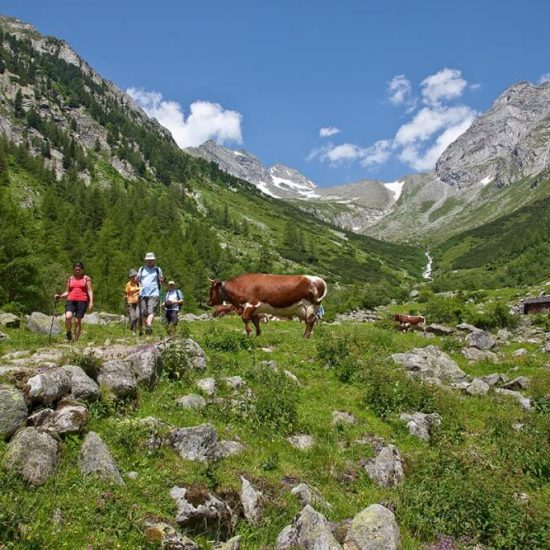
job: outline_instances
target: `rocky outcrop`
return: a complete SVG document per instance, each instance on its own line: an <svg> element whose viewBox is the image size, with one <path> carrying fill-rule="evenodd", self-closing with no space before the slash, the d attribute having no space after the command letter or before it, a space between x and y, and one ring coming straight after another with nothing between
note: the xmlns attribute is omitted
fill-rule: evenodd
<svg viewBox="0 0 550 550"><path fill-rule="evenodd" d="M61 368L53 368L28 379L25 389L25 393L28 399L34 404L48 405L67 395L71 389L71 379L67 372Z"/></svg>
<svg viewBox="0 0 550 550"><path fill-rule="evenodd" d="M464 188L481 187L490 182L500 186L511 184L525 176L537 174L548 167L550 123L550 83L546 82L536 86L528 82L519 82L509 88L497 98L490 110L475 120L469 129L448 146L436 163L436 173L441 180L453 186Z"/></svg>
<svg viewBox="0 0 550 550"><path fill-rule="evenodd" d="M26 403L22 392L15 388L3 385L0 385L0 439L6 439L11 437L20 427L24 426L26 421L28 412Z"/></svg>
<svg viewBox="0 0 550 550"><path fill-rule="evenodd" d="M100 394L98 384L91 378L87 375L81 367L74 365L66 365L61 368L69 375L70 381L70 396L78 400L87 401L94 401L98 399Z"/></svg>
<svg viewBox="0 0 550 550"><path fill-rule="evenodd" d="M471 347L476 348L479 350L489 350L495 346L496 342L492 335L485 331L477 330L472 332L466 336L466 343Z"/></svg>
<svg viewBox="0 0 550 550"><path fill-rule="evenodd" d="M4 456L3 467L7 470L21 476L25 481L34 486L42 485L55 474L58 463L58 442L49 435L33 427L29 427L18 432L10 442Z"/></svg>

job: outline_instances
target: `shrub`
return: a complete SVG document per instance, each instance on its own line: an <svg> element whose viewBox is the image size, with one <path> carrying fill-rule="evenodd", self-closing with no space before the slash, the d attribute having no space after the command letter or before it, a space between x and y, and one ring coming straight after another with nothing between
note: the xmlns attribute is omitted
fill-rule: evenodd
<svg viewBox="0 0 550 550"><path fill-rule="evenodd" d="M261 430L266 430L284 435L292 432L298 427L298 389L294 382L283 374L266 367L262 367L256 370L250 371L249 377L256 383L256 401L249 418L256 427Z"/></svg>
<svg viewBox="0 0 550 550"><path fill-rule="evenodd" d="M252 346L250 338L241 332L222 330L216 327L210 333L206 335L204 342L205 346L213 350L228 352L236 352L242 350L250 350Z"/></svg>
<svg viewBox="0 0 550 550"><path fill-rule="evenodd" d="M188 355L185 344L185 340L177 340L172 342L169 346L165 348L162 352L163 365L162 376L170 380L188 379L190 374Z"/></svg>
<svg viewBox="0 0 550 550"><path fill-rule="evenodd" d="M496 304L491 304L487 311L483 313L476 313L468 316L468 321L478 327L483 329L504 328L516 328L518 324L519 320L517 316L511 314L507 305L501 302L494 303Z"/></svg>
<svg viewBox="0 0 550 550"><path fill-rule="evenodd" d="M425 304L425 315L429 323L450 323L452 324L461 323L464 319L467 309L464 303L456 298L449 298L441 296L435 296Z"/></svg>
<svg viewBox="0 0 550 550"><path fill-rule="evenodd" d="M353 355L351 350L354 345L353 336L346 334L337 334L333 332L323 332L317 343L317 359L323 365L331 369L336 375L340 381L345 382L351 381L357 373L357 358Z"/></svg>

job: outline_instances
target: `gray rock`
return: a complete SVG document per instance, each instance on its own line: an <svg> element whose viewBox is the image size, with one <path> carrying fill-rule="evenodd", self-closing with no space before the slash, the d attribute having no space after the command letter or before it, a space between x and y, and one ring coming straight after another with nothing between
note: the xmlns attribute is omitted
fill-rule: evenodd
<svg viewBox="0 0 550 550"><path fill-rule="evenodd" d="M380 449L376 457L368 461L365 465L365 469L370 478L381 487L393 487L398 485L404 478L403 462L399 450L394 445L388 445Z"/></svg>
<svg viewBox="0 0 550 550"><path fill-rule="evenodd" d="M241 546L241 536L236 536L223 543L218 544L213 547L213 550L240 550Z"/></svg>
<svg viewBox="0 0 550 550"><path fill-rule="evenodd" d="M218 454L219 458L226 458L241 453L246 448L243 444L238 441L223 440L218 443Z"/></svg>
<svg viewBox="0 0 550 550"><path fill-rule="evenodd" d="M187 338L184 344L187 352L188 358L188 363L190 368L194 370L203 370L207 367L207 362L206 355L202 348L193 339Z"/></svg>
<svg viewBox="0 0 550 550"><path fill-rule="evenodd" d="M313 488L304 483L300 483L291 490L291 494L296 497L303 506L309 505L314 506L321 506L327 508L331 507L329 503L325 500L317 489Z"/></svg>
<svg viewBox="0 0 550 550"><path fill-rule="evenodd" d="M210 396L214 395L216 391L216 382L214 378L210 377L208 378L199 379L196 383L196 386L202 391L206 394Z"/></svg>
<svg viewBox="0 0 550 550"><path fill-rule="evenodd" d="M66 365L61 368L70 376L70 396L71 396L78 400L87 401L94 401L98 399L100 395L99 387L97 383L85 373L83 369L76 365Z"/></svg>
<svg viewBox="0 0 550 550"><path fill-rule="evenodd" d="M261 506L263 494L255 488L245 477L241 476L241 490L240 497L243 508L244 516L251 524L257 524L261 521L262 511Z"/></svg>
<svg viewBox="0 0 550 550"><path fill-rule="evenodd" d="M467 335L466 337L466 341L469 346L482 350L489 350L495 346L496 342L492 335L485 331L478 330Z"/></svg>
<svg viewBox="0 0 550 550"><path fill-rule="evenodd" d="M97 379L99 385L104 387L116 397L125 397L137 391L137 381L133 367L129 362L121 359L115 359L104 362L101 367Z"/></svg>
<svg viewBox="0 0 550 550"><path fill-rule="evenodd" d="M187 537L181 534L172 526L164 522L147 520L144 524L144 536L147 542L158 546L163 549L176 550L199 550L199 546Z"/></svg>
<svg viewBox="0 0 550 550"><path fill-rule="evenodd" d="M492 373L481 378L485 383L492 387L502 382L504 382L508 381L508 376L504 374L498 373Z"/></svg>
<svg viewBox="0 0 550 550"><path fill-rule="evenodd" d="M350 425L355 424L356 420L354 416L346 412L342 411L332 411L332 425Z"/></svg>
<svg viewBox="0 0 550 550"><path fill-rule="evenodd" d="M191 490L183 487L173 487L169 493L176 503L177 510L175 520L181 526L192 531L197 531L204 532L205 530L220 533L231 533L236 523L237 517L228 504L216 496L205 489L201 491L195 489Z"/></svg>
<svg viewBox="0 0 550 550"><path fill-rule="evenodd" d="M219 447L217 433L214 427L210 424L203 424L194 427L178 428L171 431L168 440L170 445L179 453L181 457L189 460L203 462L208 462L219 458Z"/></svg>
<svg viewBox="0 0 550 550"><path fill-rule="evenodd" d="M476 396L482 396L487 394L490 388L489 384L488 384L483 380L479 378L475 378L467 388L466 391L469 395Z"/></svg>
<svg viewBox="0 0 550 550"><path fill-rule="evenodd" d="M469 378L448 355L435 346L431 345L423 348L416 348L406 353L399 353L391 355L391 359L396 363L402 366L414 376L418 377L422 380L438 384L445 383L457 383L469 380Z"/></svg>
<svg viewBox="0 0 550 550"><path fill-rule="evenodd" d="M103 325L105 324L101 319L98 313L96 312L91 312L93 313L88 313L86 316L86 323L90 325Z"/></svg>
<svg viewBox="0 0 550 550"><path fill-rule="evenodd" d="M400 419L405 422L410 434L419 438L425 441L429 441L433 431L437 427L441 424L441 418L439 414L435 413L428 414L420 412L413 412L411 413L403 413L400 415Z"/></svg>
<svg viewBox="0 0 550 550"><path fill-rule="evenodd" d="M41 428L49 433L62 435L81 432L89 419L89 413L86 407L80 403L67 400L60 402L56 410L48 409L44 409L30 416L28 420L30 425Z"/></svg>
<svg viewBox="0 0 550 550"><path fill-rule="evenodd" d="M307 505L303 509L294 519L291 525L284 528L278 536L275 546L276 550L289 550L299 548L305 550L341 550L342 546L337 542L332 533L328 522L324 516L314 510L311 506Z"/></svg>
<svg viewBox="0 0 550 550"><path fill-rule="evenodd" d="M19 475L28 483L35 486L43 485L47 480L55 474L58 463L58 442L46 433L42 432L35 428L30 427L17 432L10 442L5 453L3 463L4 469Z"/></svg>
<svg viewBox="0 0 550 550"><path fill-rule="evenodd" d="M194 394L190 394L181 397L175 401L181 407L185 409L195 409L199 410L205 408L207 403L205 399L201 396Z"/></svg>
<svg viewBox="0 0 550 550"><path fill-rule="evenodd" d="M461 353L467 360L479 362L482 361L490 361L494 363L498 362L498 356L494 352L488 351L483 351L473 347L462 348Z"/></svg>
<svg viewBox="0 0 550 550"><path fill-rule="evenodd" d="M239 376L233 376L229 377L225 377L224 380L228 387L234 390L236 390L242 388L245 384L243 379Z"/></svg>
<svg viewBox="0 0 550 550"><path fill-rule="evenodd" d="M426 331L437 335L444 336L449 336L453 334L455 330L451 328L444 325L432 323L426 327Z"/></svg>
<svg viewBox="0 0 550 550"><path fill-rule="evenodd" d="M39 312L33 312L29 317L27 321L27 329L33 332L46 335L50 335L50 327L53 335L54 336L61 334L61 325L58 319L54 317L52 325L52 317Z"/></svg>
<svg viewBox="0 0 550 550"><path fill-rule="evenodd" d="M467 323L461 323L457 325L456 326L457 330L464 332L476 332L481 330L479 328Z"/></svg>
<svg viewBox="0 0 550 550"><path fill-rule="evenodd" d="M530 383L528 378L524 376L520 376L504 384L502 388L509 390L523 390L528 388Z"/></svg>
<svg viewBox="0 0 550 550"><path fill-rule="evenodd" d="M513 357L520 357L527 356L529 353L527 349L523 348L520 348L516 350L512 353Z"/></svg>
<svg viewBox="0 0 550 550"><path fill-rule="evenodd" d="M29 378L25 387L24 391L30 401L35 404L47 405L67 395L71 389L71 380L69 374L61 368L54 368Z"/></svg>
<svg viewBox="0 0 550 550"><path fill-rule="evenodd" d="M356 515L353 519L348 531L344 545L344 550L397 550L400 546L400 531L393 512L381 505L377 504L373 504Z"/></svg>
<svg viewBox="0 0 550 550"><path fill-rule="evenodd" d="M108 448L97 433L93 432L89 432L86 436L81 449L79 459L79 463L80 471L85 475L91 475L124 486L124 482L117 466Z"/></svg>
<svg viewBox="0 0 550 550"><path fill-rule="evenodd" d="M20 319L15 315L11 313L0 313L0 326L7 328L20 328Z"/></svg>
<svg viewBox="0 0 550 550"><path fill-rule="evenodd" d="M287 441L295 448L299 450L307 450L312 448L314 444L314 438L310 435L295 435L287 437Z"/></svg>
<svg viewBox="0 0 550 550"><path fill-rule="evenodd" d="M495 389L496 394L507 396L516 399L516 400L524 410L531 410L531 400L523 396L520 392L499 388Z"/></svg>
<svg viewBox="0 0 550 550"><path fill-rule="evenodd" d="M28 412L26 403L22 392L15 388L3 385L0 385L0 439L6 439L11 437L20 427L24 426L26 421Z"/></svg>
<svg viewBox="0 0 550 550"><path fill-rule="evenodd" d="M146 346L125 358L125 361L129 362L133 370L138 383L146 386L147 388L152 389L156 384L159 378L163 364L162 356L160 350L155 346Z"/></svg>

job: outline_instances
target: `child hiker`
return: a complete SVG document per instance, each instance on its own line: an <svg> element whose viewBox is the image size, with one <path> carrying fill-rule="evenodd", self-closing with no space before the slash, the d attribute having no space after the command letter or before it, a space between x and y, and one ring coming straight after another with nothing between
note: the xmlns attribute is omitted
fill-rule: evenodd
<svg viewBox="0 0 550 550"><path fill-rule="evenodd" d="M165 295L164 303L167 333L174 334L178 323L178 316L180 308L183 303L183 294L181 290L177 289L174 281L170 280L168 283L168 289Z"/></svg>
<svg viewBox="0 0 550 550"><path fill-rule="evenodd" d="M138 279L138 272L132 268L129 273L129 279L126 284L124 293L124 297L127 309L132 337L135 336L137 327L139 330L139 335L141 336L143 332L142 331L140 315L140 301L139 299L140 287Z"/></svg>

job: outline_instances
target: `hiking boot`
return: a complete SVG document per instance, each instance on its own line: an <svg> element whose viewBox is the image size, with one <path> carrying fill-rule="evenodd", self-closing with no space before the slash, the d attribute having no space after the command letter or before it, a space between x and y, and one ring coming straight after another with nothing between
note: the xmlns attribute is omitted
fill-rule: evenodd
<svg viewBox="0 0 550 550"><path fill-rule="evenodd" d="M67 331L66 333L66 337L67 341L72 341L73 337L72 339L72 333L71 331Z"/></svg>

